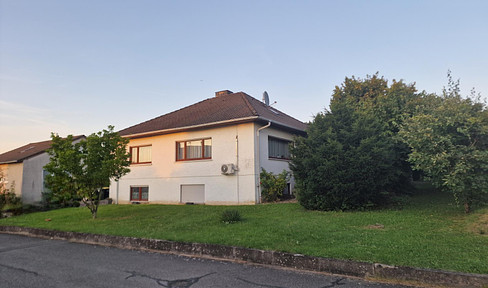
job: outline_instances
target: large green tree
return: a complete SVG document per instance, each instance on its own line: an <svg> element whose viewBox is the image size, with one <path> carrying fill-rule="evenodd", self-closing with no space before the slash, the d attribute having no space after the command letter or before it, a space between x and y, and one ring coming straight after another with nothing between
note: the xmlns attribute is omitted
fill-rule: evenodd
<svg viewBox="0 0 488 288"><path fill-rule="evenodd" d="M68 199L79 197L86 205L90 210L93 218L96 218L99 204L102 195L101 191L103 187L109 186L111 180L117 180L121 177L129 172L128 166L130 165L129 156L126 147L128 139L122 138L118 133L113 131L114 126L109 126L108 129L90 135L86 139L77 143L73 143L73 135L64 138L52 133L52 145L48 152L50 156L50 162L44 167L49 173L46 179L46 185L57 198Z"/></svg>
<svg viewBox="0 0 488 288"><path fill-rule="evenodd" d="M410 165L407 161L409 147L399 139L398 133L401 123L412 114L420 97L413 84L406 84L401 81L394 81L390 86L386 80L376 74L363 79L353 77L346 78L343 84L335 88L329 110L316 115L309 127L307 137L297 139L295 147L291 147L293 156L291 166L297 183L298 197L301 204L309 209L332 210L355 209L386 204L397 194L407 191L411 177Z"/></svg>
<svg viewBox="0 0 488 288"><path fill-rule="evenodd" d="M402 191L409 187L412 174L411 168L407 160L410 149L397 135L404 120L412 116L421 105L422 97L426 93L418 93L414 84L407 84L402 81L393 80L390 85L384 77L380 77L377 73L373 75L369 75L364 79L353 77L349 78L347 76L341 86L336 86L331 101L330 108L332 112L339 103L345 103L355 110L369 115L379 120L383 125L383 130L386 134L393 147L394 159L391 169L396 180L392 181L393 186L392 190Z"/></svg>
<svg viewBox="0 0 488 288"><path fill-rule="evenodd" d="M296 187L298 191L298 199L301 205L308 209L319 210L346 210L359 209L383 205L389 201L392 195L390 189L394 177L391 167L394 161L394 154L393 147L386 134L382 123L370 114L357 111L348 104L342 102L333 106L333 110L316 115L308 130L308 137L298 138L292 150L292 161L290 165L296 180Z"/></svg>
<svg viewBox="0 0 488 288"><path fill-rule="evenodd" d="M473 204L484 202L488 199L488 111L483 103L474 97L463 98L460 94L459 81L453 81L449 72L448 77L448 87L443 90L443 95L430 100L427 107L405 122L400 133L404 140L412 149L409 159L415 169L422 170L430 179L434 185L443 190L453 193L457 203L463 205L466 213L471 211Z"/></svg>

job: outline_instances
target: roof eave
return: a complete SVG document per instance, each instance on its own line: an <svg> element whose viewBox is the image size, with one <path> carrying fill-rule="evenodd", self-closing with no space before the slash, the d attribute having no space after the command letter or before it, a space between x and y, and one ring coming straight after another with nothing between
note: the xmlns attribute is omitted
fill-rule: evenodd
<svg viewBox="0 0 488 288"><path fill-rule="evenodd" d="M0 165L5 164L11 164L20 163L24 160L22 159L20 160L15 160L0 162Z"/></svg>
<svg viewBox="0 0 488 288"><path fill-rule="evenodd" d="M174 133L187 131L192 130L196 130L205 128L209 128L228 125L233 124L237 124L256 121L258 118L258 116L253 116L249 117L246 117L228 120L214 122L202 124L188 126L166 129L158 130L132 134L122 135L122 137L127 138L138 138L155 136Z"/></svg>
<svg viewBox="0 0 488 288"><path fill-rule="evenodd" d="M277 126L285 130L287 130L293 133L293 134L306 135L307 133L306 131L295 127L289 126L291 125L284 124L278 121L268 119L260 116L258 120L261 120L262 123L267 123L271 122L272 124L272 126L270 127Z"/></svg>
<svg viewBox="0 0 488 288"><path fill-rule="evenodd" d="M253 116L251 117L247 117L229 120L213 122L209 123L180 127L175 128L144 132L124 135L121 137L133 139L139 138L156 136L187 131L192 130L196 130L208 128L212 128L220 126L224 126L234 124L238 124L250 122L256 122L258 121L268 123L266 122L271 122L273 125L289 131L295 134L306 135L306 131L272 120L263 117Z"/></svg>

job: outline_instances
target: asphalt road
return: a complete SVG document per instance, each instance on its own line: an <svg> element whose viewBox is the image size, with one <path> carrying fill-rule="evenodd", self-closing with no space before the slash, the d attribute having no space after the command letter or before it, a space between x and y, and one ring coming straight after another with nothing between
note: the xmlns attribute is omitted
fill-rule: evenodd
<svg viewBox="0 0 488 288"><path fill-rule="evenodd" d="M14 235L0 234L0 287L4 288L31 287L115 287L119 288L128 287L170 287L174 288L223 287L253 287L290 288L301 287L314 288L337 287L405 287L392 285L373 283L359 279L278 269L267 267L172 255L127 250L91 245L72 243L65 241L47 240Z"/></svg>

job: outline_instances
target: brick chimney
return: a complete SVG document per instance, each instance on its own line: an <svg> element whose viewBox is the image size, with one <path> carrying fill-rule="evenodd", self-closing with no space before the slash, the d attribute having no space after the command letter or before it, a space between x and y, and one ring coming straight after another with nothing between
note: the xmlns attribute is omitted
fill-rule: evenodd
<svg viewBox="0 0 488 288"><path fill-rule="evenodd" d="M233 92L229 90L221 90L223 91L219 91L215 92L215 97L221 97L226 95L233 94Z"/></svg>

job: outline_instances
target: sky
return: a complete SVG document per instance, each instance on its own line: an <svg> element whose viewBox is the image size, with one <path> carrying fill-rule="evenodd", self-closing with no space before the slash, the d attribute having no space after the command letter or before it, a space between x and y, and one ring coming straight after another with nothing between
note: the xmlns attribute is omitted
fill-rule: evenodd
<svg viewBox="0 0 488 288"><path fill-rule="evenodd" d="M462 93L467 96L473 88L485 98L488 94L488 1L433 1L426 0L390 1L306 1L249 0L243 1L88 0L78 1L54 0L0 0L0 154L29 143L50 139L51 131L62 135L88 135L114 125L117 131L212 97L220 90L242 91L258 99L267 91L274 107L304 122L312 121L313 116L327 108L334 88L341 85L346 77L364 78L377 72L391 83L393 79L415 84L418 90L440 94L447 81L447 71L451 69L454 79L459 79Z"/></svg>

